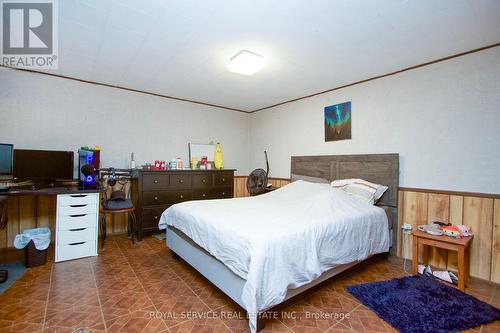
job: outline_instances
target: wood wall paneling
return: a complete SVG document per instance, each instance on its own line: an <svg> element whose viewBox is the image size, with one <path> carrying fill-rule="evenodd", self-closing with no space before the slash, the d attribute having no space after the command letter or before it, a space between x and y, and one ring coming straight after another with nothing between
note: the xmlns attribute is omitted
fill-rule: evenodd
<svg viewBox="0 0 500 333"><path fill-rule="evenodd" d="M411 236L402 234L401 229L402 223L409 223L415 228L421 224L426 224L429 219L440 218L455 225L465 224L471 226L474 234L474 238L471 244L471 275L477 277L500 283L500 198L492 197L468 195L460 193L454 194L444 191L440 194L436 191L426 192L406 190L399 190L399 201L396 250L399 256L411 259ZM0 248L12 248L15 235L27 228L47 226L54 230L55 219L56 196L39 196L35 206L35 197L11 197L8 202L8 225L4 230L0 230ZM455 252L431 251L429 260L433 266L456 271L457 267L457 260ZM108 234L124 233L127 229L127 217L118 215L108 217ZM234 197L247 197L245 176L234 176ZM269 178L269 182L278 187L284 186L289 183L289 179L277 178ZM54 240L54 231L51 238Z"/></svg>
<svg viewBox="0 0 500 333"><path fill-rule="evenodd" d="M429 221L436 220L449 221L450 203L450 195L439 194L429 193L428 197L427 220ZM429 261L430 265L443 268L447 268L447 250L434 248L428 253L430 254Z"/></svg>
<svg viewBox="0 0 500 333"><path fill-rule="evenodd" d="M454 195L450 195L449 219L449 222L454 225L461 225L463 222L463 196ZM448 251L447 260L447 270L458 271L458 259L456 251Z"/></svg>
<svg viewBox="0 0 500 333"><path fill-rule="evenodd" d="M494 202L493 226L492 249L492 256L491 260L492 264L491 269L491 276L490 280L497 283L500 283L500 199L495 199Z"/></svg>
<svg viewBox="0 0 500 333"><path fill-rule="evenodd" d="M470 246L470 254L471 258L470 269L470 275L484 279L490 280L491 266L492 242L493 220L493 199L473 197L464 197L463 210L463 224L470 226L474 234L474 238Z"/></svg>

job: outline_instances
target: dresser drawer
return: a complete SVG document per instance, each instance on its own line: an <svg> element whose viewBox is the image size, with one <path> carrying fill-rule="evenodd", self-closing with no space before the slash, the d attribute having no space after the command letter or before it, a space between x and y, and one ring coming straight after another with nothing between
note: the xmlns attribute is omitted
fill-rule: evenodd
<svg viewBox="0 0 500 333"><path fill-rule="evenodd" d="M143 192L143 206L162 205L167 205L169 202L169 192L167 191L150 191L146 192Z"/></svg>
<svg viewBox="0 0 500 333"><path fill-rule="evenodd" d="M67 206L59 206L58 209L58 215L61 216L69 216L87 214L96 214L97 212L97 205L96 203L92 203L90 204L78 204Z"/></svg>
<svg viewBox="0 0 500 333"><path fill-rule="evenodd" d="M227 171L225 172L216 172L215 175L215 186L219 187L226 186L233 186L233 179L234 177L233 172Z"/></svg>
<svg viewBox="0 0 500 333"><path fill-rule="evenodd" d="M77 228L66 230L59 230L57 233L57 245L64 245L76 243L86 241L92 241L96 239L96 230L93 226L92 228Z"/></svg>
<svg viewBox="0 0 500 333"><path fill-rule="evenodd" d="M151 208L147 208L143 209L142 214L142 228L145 229L153 229L157 230L159 221L162 214L168 207L169 206L163 206L165 207Z"/></svg>
<svg viewBox="0 0 500 333"><path fill-rule="evenodd" d="M97 244L95 240L89 241L84 241L67 244L56 245L56 262L61 261L75 259L89 256L93 256L97 255Z"/></svg>
<svg viewBox="0 0 500 333"><path fill-rule="evenodd" d="M193 198L193 194L191 190L180 190L178 191L170 191L169 194L169 203L172 204L192 200Z"/></svg>
<svg viewBox="0 0 500 333"><path fill-rule="evenodd" d="M58 195L57 198L57 202L60 207L62 206L66 206L79 205L87 204L91 205L96 203L98 200L98 195L97 193L93 194L80 194L62 195Z"/></svg>
<svg viewBox="0 0 500 333"><path fill-rule="evenodd" d="M169 176L166 174L159 174L151 173L149 174L144 174L142 177L142 182L143 190L149 191L147 190L167 189L169 185Z"/></svg>
<svg viewBox="0 0 500 333"><path fill-rule="evenodd" d="M192 199L195 200L212 199L213 195L212 190L208 189L202 189L200 190L193 190L193 195Z"/></svg>
<svg viewBox="0 0 500 333"><path fill-rule="evenodd" d="M192 176L188 174L173 174L171 175L170 176L170 184L169 188L172 189L191 189L192 187Z"/></svg>
<svg viewBox="0 0 500 333"><path fill-rule="evenodd" d="M192 200L192 190L180 190L178 191L155 191L143 192L143 206L169 205L188 200Z"/></svg>
<svg viewBox="0 0 500 333"><path fill-rule="evenodd" d="M220 199L229 198L233 198L233 189L232 187L228 187L224 188L220 187L222 188L215 188L211 190L211 197L214 199Z"/></svg>
<svg viewBox="0 0 500 333"><path fill-rule="evenodd" d="M212 185L213 187L212 174L195 174L197 175L193 175L192 182L193 189L208 189L212 187Z"/></svg>
<svg viewBox="0 0 500 333"><path fill-rule="evenodd" d="M97 227L97 217L98 217L96 213L92 214L82 214L69 216L57 216L57 230L66 230L82 228L93 228Z"/></svg>

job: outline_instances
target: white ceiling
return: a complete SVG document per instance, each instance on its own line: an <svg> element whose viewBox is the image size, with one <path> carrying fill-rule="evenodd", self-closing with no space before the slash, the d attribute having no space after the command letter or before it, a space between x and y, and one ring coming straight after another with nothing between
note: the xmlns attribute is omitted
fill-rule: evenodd
<svg viewBox="0 0 500 333"><path fill-rule="evenodd" d="M77 78L116 85L250 111L302 96L469 50L500 42L500 0L273 0L146 0L60 0L59 5L59 70L51 72ZM242 48L264 55L268 61L267 67L253 76L247 77L229 72L224 65Z"/></svg>

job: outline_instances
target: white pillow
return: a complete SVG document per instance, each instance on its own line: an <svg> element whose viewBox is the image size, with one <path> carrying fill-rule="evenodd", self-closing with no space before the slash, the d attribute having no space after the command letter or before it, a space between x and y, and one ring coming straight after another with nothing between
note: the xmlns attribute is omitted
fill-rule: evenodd
<svg viewBox="0 0 500 333"><path fill-rule="evenodd" d="M362 179L343 179L341 180L336 180L331 183L331 186L342 190L354 197L368 203L373 204L379 200L380 198L389 187L369 182Z"/></svg>
<svg viewBox="0 0 500 333"><path fill-rule="evenodd" d="M308 176L295 174L292 174L291 177L291 182L294 182L298 180L302 180L307 182L316 183L321 183L328 184L330 183L328 179L317 177Z"/></svg>

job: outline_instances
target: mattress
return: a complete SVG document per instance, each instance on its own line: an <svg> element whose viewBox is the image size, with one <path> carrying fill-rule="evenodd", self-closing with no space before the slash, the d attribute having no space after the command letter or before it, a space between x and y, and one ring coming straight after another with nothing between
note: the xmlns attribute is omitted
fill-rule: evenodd
<svg viewBox="0 0 500 333"><path fill-rule="evenodd" d="M315 184L302 181L298 181L270 193L254 197L217 200L191 201L173 205L162 214L159 225L162 230L168 225L177 228L226 266L237 275L246 280L243 290L242 299L247 311L252 314L279 304L286 296L288 289L297 288L314 280L329 269L344 264L365 259L371 255L389 250L389 231L387 227L387 216L383 209L354 199L340 190L333 188L327 184Z"/></svg>

